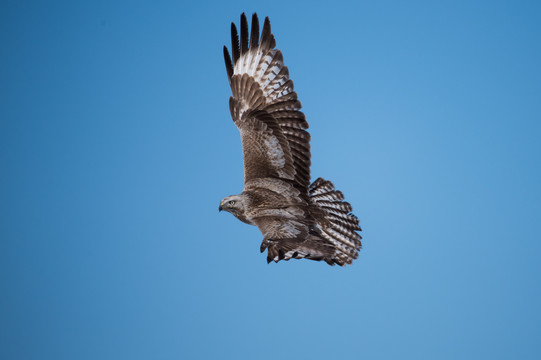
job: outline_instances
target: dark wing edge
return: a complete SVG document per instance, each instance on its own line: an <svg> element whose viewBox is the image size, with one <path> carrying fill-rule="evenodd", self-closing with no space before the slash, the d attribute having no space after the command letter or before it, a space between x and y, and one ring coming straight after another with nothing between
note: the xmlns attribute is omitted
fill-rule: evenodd
<svg viewBox="0 0 541 360"><path fill-rule="evenodd" d="M243 12L240 23L240 38L235 23L231 23L231 30L232 54L224 45L224 56L226 69L233 96L230 102L231 114L237 126L244 115L259 111L264 111L275 119L278 128L274 129L275 136L281 132L285 138L291 157L294 173L293 183L303 194L307 194L310 181L310 167L311 163L310 144L310 135L307 131L308 125L305 116L300 110L302 106L294 89L293 81L289 77L288 67L284 66L282 52L274 48L276 44L271 28L269 18L265 18L260 39L259 35L259 22L256 12L252 16L252 26L249 34L247 18Z"/></svg>

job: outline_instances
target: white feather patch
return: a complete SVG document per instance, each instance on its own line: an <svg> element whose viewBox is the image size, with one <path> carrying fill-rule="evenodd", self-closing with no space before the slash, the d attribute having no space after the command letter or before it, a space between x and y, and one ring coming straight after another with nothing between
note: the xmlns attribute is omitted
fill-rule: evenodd
<svg viewBox="0 0 541 360"><path fill-rule="evenodd" d="M279 143L278 138L271 136L264 139L265 146L267 147L268 151L269 158L273 167L280 169L284 167L286 162L283 150Z"/></svg>

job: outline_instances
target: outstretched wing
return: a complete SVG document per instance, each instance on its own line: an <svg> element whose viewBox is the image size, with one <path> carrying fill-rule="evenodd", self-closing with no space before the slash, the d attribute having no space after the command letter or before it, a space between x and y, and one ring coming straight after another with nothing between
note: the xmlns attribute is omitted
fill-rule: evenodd
<svg viewBox="0 0 541 360"><path fill-rule="evenodd" d="M271 32L269 18L265 19L260 39L259 36L259 21L255 12L252 17L252 26L250 36L246 17L244 12L241 16L240 41L235 23L231 24L232 50L232 58L224 45L224 56L228 76L233 95L230 99L230 107L232 118L240 131L243 148L245 183L252 179L263 177L273 177L292 181L302 194L307 194L310 178L310 134L306 131L308 125L293 87L293 82L289 78L288 68L284 66L282 54L275 46L274 36Z"/></svg>

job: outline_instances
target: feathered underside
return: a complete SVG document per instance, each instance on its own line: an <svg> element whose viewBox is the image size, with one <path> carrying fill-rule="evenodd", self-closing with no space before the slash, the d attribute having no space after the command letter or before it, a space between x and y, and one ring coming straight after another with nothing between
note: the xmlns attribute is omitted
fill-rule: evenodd
<svg viewBox="0 0 541 360"><path fill-rule="evenodd" d="M271 31L269 18L265 18L260 37L258 16L253 13L251 31L244 12L240 24L240 37L235 24L231 23L231 54L224 45L224 57L229 81L233 94L230 100L231 115L240 132L243 150L245 188L242 194L246 200L246 208L241 217L259 228L264 237L260 251L268 250L267 262L303 258L314 260L322 260L331 265L345 265L357 258L361 243L359 220L351 213L352 209L340 191L336 191L333 184L320 178L310 185L310 136L307 130L308 124L303 113L281 53L275 46L275 40Z"/></svg>

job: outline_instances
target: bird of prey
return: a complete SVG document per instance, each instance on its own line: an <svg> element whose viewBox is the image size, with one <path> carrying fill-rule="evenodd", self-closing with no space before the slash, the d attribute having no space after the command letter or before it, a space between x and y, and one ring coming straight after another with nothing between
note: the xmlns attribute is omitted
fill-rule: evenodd
<svg viewBox="0 0 541 360"><path fill-rule="evenodd" d="M308 126L287 68L284 64L282 53L275 46L275 40L271 30L269 18L265 18L260 38L258 14L253 13L250 35L246 16L243 12L240 21L240 38L235 24L231 23L232 54L224 45L224 58L232 94L229 101L231 116L241 135L244 165L244 189L240 194L225 197L220 203L219 210L227 211L245 223L257 226L263 235L260 252L267 250L267 262L302 258L340 265L350 264L357 258L361 243L359 220L352 212L351 204L345 202L343 193L336 190L332 182L319 178L310 185L310 135L307 131Z"/></svg>

